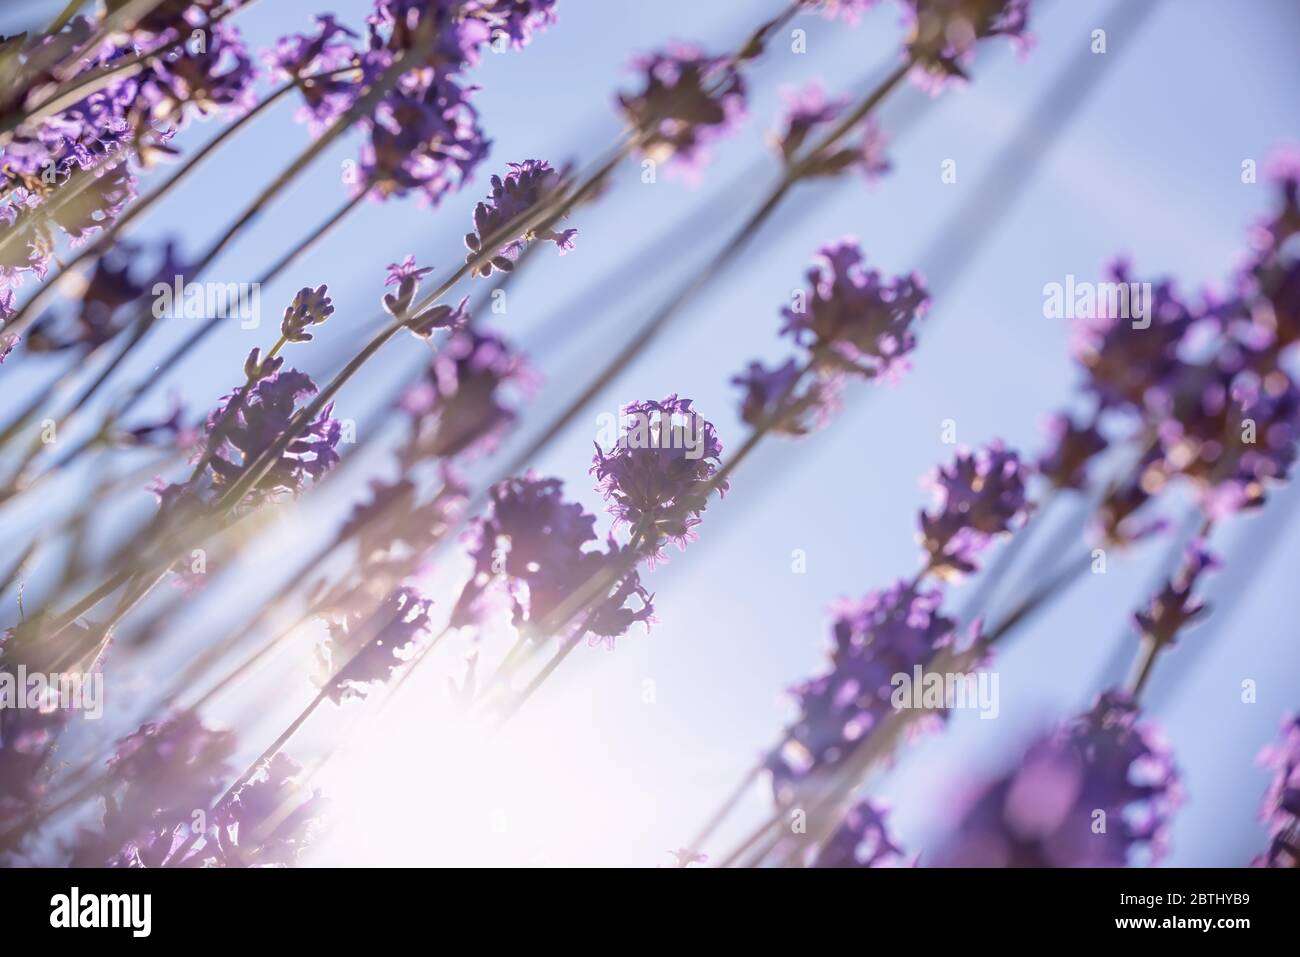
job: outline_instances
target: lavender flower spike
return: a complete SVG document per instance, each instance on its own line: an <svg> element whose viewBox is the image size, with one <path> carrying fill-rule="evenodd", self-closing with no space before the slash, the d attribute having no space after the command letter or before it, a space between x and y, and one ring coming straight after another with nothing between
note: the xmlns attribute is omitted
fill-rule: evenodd
<svg viewBox="0 0 1300 957"><path fill-rule="evenodd" d="M1300 714L1283 720L1280 741L1261 752L1260 763L1275 773L1266 794L1261 811L1261 819L1268 825L1271 838L1269 848L1252 862L1253 866L1275 868L1300 868Z"/></svg>
<svg viewBox="0 0 1300 957"><path fill-rule="evenodd" d="M1122 867L1133 863L1140 853L1154 863L1164 852L1168 820L1181 800L1180 777L1166 746L1153 728L1138 723L1138 710L1131 700L1116 691L1101 695L1091 711L1067 723L1029 748L1019 767L989 787L970 810L937 859L941 866L982 867Z"/></svg>
<svg viewBox="0 0 1300 957"><path fill-rule="evenodd" d="M694 536L709 495L715 491L724 496L730 484L724 479L720 484L713 479L719 470L722 447L712 424L693 410L693 401L671 394L660 402L652 400L631 403L622 410L627 426L607 453L597 445L591 473L597 478L598 487L617 523L629 526L641 549L655 561L662 557L660 546L664 540L675 541L682 550Z"/></svg>
<svg viewBox="0 0 1300 957"><path fill-rule="evenodd" d="M510 171L504 178L494 175L491 180L492 191L487 201L478 203L474 213L475 232L466 235L465 243L470 252L465 260L470 263L483 252L484 244L511 224L549 202L560 191L564 177L545 161L527 160L522 163L509 163ZM576 229L557 231L553 228L555 216L548 216L541 222L529 222L515 237L507 237L492 257L477 267L474 274L487 277L495 270L510 272L528 244L535 241L553 242L561 255L573 248Z"/></svg>
<svg viewBox="0 0 1300 957"><path fill-rule="evenodd" d="M285 310L280 331L287 342L304 343L310 341L314 337L305 330L311 326L325 322L334 312L334 306L328 295L327 287L323 284L314 289L305 286L296 294L293 301Z"/></svg>
<svg viewBox="0 0 1300 957"><path fill-rule="evenodd" d="M434 304L423 310L411 312L422 279L432 271L432 267L416 267L414 255L408 255L402 262L389 264L385 286L397 286L396 292L384 294L382 301L384 309L418 338L428 339L435 330L459 328L468 321L468 296L463 297L456 305Z"/></svg>
<svg viewBox="0 0 1300 957"><path fill-rule="evenodd" d="M922 543L929 556L929 570L943 577L961 576L977 570L976 558L997 536L1011 531L1015 524L1027 515L1031 507L1026 494L1025 481L1028 470L1015 451L1006 449L999 440L974 452L960 451L951 465L937 469L929 480L937 496L934 511L922 512L919 519Z"/></svg>
<svg viewBox="0 0 1300 957"><path fill-rule="evenodd" d="M826 842L811 865L820 868L880 868L900 866L904 863L903 851L888 830L885 809L865 798L850 809L837 829Z"/></svg>

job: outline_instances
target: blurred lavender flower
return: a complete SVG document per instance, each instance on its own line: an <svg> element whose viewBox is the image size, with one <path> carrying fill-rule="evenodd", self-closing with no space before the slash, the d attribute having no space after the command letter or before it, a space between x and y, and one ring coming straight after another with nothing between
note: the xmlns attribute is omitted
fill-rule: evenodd
<svg viewBox="0 0 1300 957"><path fill-rule="evenodd" d="M982 39L998 36L1007 37L1022 54L1029 49L1033 38L1027 33L1030 0L904 0L905 19L909 28L908 53L916 62L913 79L921 88L936 94L954 82L963 82L969 79L966 70L973 56L976 43Z"/></svg>
<svg viewBox="0 0 1300 957"><path fill-rule="evenodd" d="M395 88L386 95L367 121L370 137L361 150L357 188L380 200L418 190L427 202L435 206L446 193L458 190L488 152L488 145L478 124L478 116L469 99L472 88L464 88L430 68L404 73Z"/></svg>
<svg viewBox="0 0 1300 957"><path fill-rule="evenodd" d="M1271 838L1268 850L1255 858L1251 865L1258 867L1285 868L1300 868L1300 716L1293 716L1283 720L1279 742L1264 749L1260 756L1260 764L1274 773L1260 812L1261 820L1268 826Z"/></svg>
<svg viewBox="0 0 1300 957"><path fill-rule="evenodd" d="M1138 708L1123 694L1112 692L1101 695L1091 711L1066 723L1027 751L1019 767L988 788L968 812L936 862L942 866L979 867L1121 867L1133 863L1135 853L1144 851L1153 863L1164 854L1168 821L1181 799L1180 779L1169 751L1153 728L1138 723Z"/></svg>
<svg viewBox="0 0 1300 957"><path fill-rule="evenodd" d="M242 385L225 397L207 419L207 433L215 437L219 427L221 437L211 455L208 465L213 486L220 490L236 483L243 475L246 467L267 450L287 431L296 414L299 400L316 393L316 387L307 374L291 369L274 372L258 380L246 391ZM341 435L342 424L332 417L332 404L322 409L315 419L303 427L267 471L249 490L245 503L256 503L283 493L299 495L309 480L317 480L340 460L336 448Z"/></svg>
<svg viewBox="0 0 1300 957"><path fill-rule="evenodd" d="M796 342L814 350L820 365L831 371L842 371L869 377L898 375L907 368L905 357L917 345L911 326L927 309L929 300L918 275L899 276L886 284L877 270L864 270L862 250L849 239L823 247L807 276L811 288L798 292L792 305L782 311L786 321L781 331Z"/></svg>
<svg viewBox="0 0 1300 957"><path fill-rule="evenodd" d="M423 380L405 392L399 405L411 418L411 437L402 454L405 463L431 458L473 458L492 451L516 417L515 411L502 403L510 390L530 391L534 376L524 360L498 336L465 329L452 334L434 356Z"/></svg>
<svg viewBox="0 0 1300 957"><path fill-rule="evenodd" d="M389 681L394 671L407 660L399 656L427 632L430 622L428 611L432 603L410 587L403 586L395 589L378 607L367 614L349 614L329 625L329 634L318 653L330 699L337 704L353 698L365 698L372 683Z"/></svg>
<svg viewBox="0 0 1300 957"><path fill-rule="evenodd" d="M752 362L746 372L733 378L731 382L745 390L741 405L741 420L754 428L766 428L775 435L802 436L821 429L839 408L838 393L843 377L833 375L816 377L801 386L797 385L802 370L792 357L784 365L769 369L759 362Z"/></svg>
<svg viewBox="0 0 1300 957"><path fill-rule="evenodd" d="M832 21L838 19L842 20L851 26L856 26L862 16L879 2L879 0L804 0L808 6L821 12L823 16Z"/></svg>
<svg viewBox="0 0 1300 957"><path fill-rule="evenodd" d="M731 132L745 115L746 85L734 63L727 57L710 57L692 45L676 43L665 51L641 55L632 60L631 68L644 74L645 84L640 94L618 94L617 100L626 120L638 137L640 150L654 162L670 162L689 176L695 176L706 161L708 145Z"/></svg>
<svg viewBox="0 0 1300 957"><path fill-rule="evenodd" d="M1007 534L1026 517L1031 507L1027 497L1025 483L1028 468L1020 459L1018 453L996 441L973 452L959 451L951 465L937 468L929 480L936 497L934 511L920 513L919 521L922 543L929 556L927 569L943 577L967 575L977 569L976 558L997 536Z"/></svg>
<svg viewBox="0 0 1300 957"><path fill-rule="evenodd" d="M498 47L501 40L506 39L514 49L521 49L531 41L534 33L552 25L557 21L556 0L470 0L465 5L464 12L467 17L479 19L489 27L494 49Z"/></svg>
<svg viewBox="0 0 1300 957"><path fill-rule="evenodd" d="M1158 647L1172 646L1181 632L1208 612L1209 608L1192 594L1202 575L1221 566L1220 560L1208 551L1204 541L1196 540L1189 544L1179 571L1152 599L1147 610L1135 612L1134 619L1144 638Z"/></svg>
<svg viewBox="0 0 1300 957"><path fill-rule="evenodd" d="M313 290L309 286L300 289L289 306L285 309L280 331L287 342L296 343L304 343L312 340L313 335L305 330L311 326L325 322L335 311L326 286L322 284Z"/></svg>
<svg viewBox="0 0 1300 957"><path fill-rule="evenodd" d="M1037 461L1037 471L1057 489L1083 489L1087 483L1087 468L1091 460L1108 449L1108 443L1097 428L1095 420L1086 426L1077 426L1072 418L1065 414L1057 414L1050 417L1047 424L1047 429L1051 443L1050 449Z"/></svg>
<svg viewBox="0 0 1300 957"><path fill-rule="evenodd" d="M287 867L296 863L302 852L311 841L322 816L324 800L318 790L308 791L296 781L302 770L300 765L281 751L271 761L216 809L213 836L215 856L211 863L218 866L258 866Z"/></svg>
<svg viewBox="0 0 1300 957"><path fill-rule="evenodd" d="M101 831L82 830L73 853L73 866L114 867L159 867L177 863L174 858L194 832L195 812L207 808L220 792L223 780L233 772L228 762L236 746L233 732L209 729L193 712L180 712L160 722L149 722L119 741L115 755L109 762L109 780Z"/></svg>
<svg viewBox="0 0 1300 957"><path fill-rule="evenodd" d="M786 93L787 109L782 121L782 132L771 136L785 163L790 166L797 160L809 134L819 127L832 123L842 115L849 102L845 99L826 100L821 83L814 82L801 90ZM869 118L862 125L862 140L855 145L835 149L804 168L801 176L813 178L837 175L855 167L870 181L877 179L891 168L885 156L885 139L877 124Z"/></svg>
<svg viewBox="0 0 1300 957"><path fill-rule="evenodd" d="M318 28L314 35L295 34L279 38L274 48L262 52L263 60L271 71L273 79L280 82L295 81L305 102L295 115L296 119L307 124L310 133L316 137L352 106L371 77L366 75L361 54L353 44L358 35L337 21L332 14L316 15ZM326 76L355 64L356 71L336 76Z"/></svg>
<svg viewBox="0 0 1300 957"><path fill-rule="evenodd" d="M625 554L610 538L606 551L586 550L587 544L596 540L595 517L562 497L562 483L556 479L541 479L531 474L496 484L491 490L488 516L477 519L467 538L474 569L451 615L452 628L476 624L482 613L482 600L494 581L502 582L511 600L515 627L529 635L529 627L543 624L577 589L624 564ZM635 623L652 621L651 597L641 585L634 567L612 584L614 591L592 606L581 628L611 644ZM634 598L636 607L627 607Z"/></svg>
<svg viewBox="0 0 1300 957"><path fill-rule="evenodd" d="M904 852L887 829L885 810L868 799L864 799L851 808L839 826L823 846L812 865L819 868L877 868L903 866Z"/></svg>
<svg viewBox="0 0 1300 957"><path fill-rule="evenodd" d="M699 524L710 493L725 495L730 483L714 481L720 467L722 447L713 425L693 410L693 401L671 394L661 401L649 400L627 404L621 412L627 425L608 454L597 445L591 471L617 525L630 526L635 547L650 557L652 563L662 557L661 545L665 540L675 542L682 550L695 536L693 529Z"/></svg>
<svg viewBox="0 0 1300 957"><path fill-rule="evenodd" d="M955 621L940 614L941 593L936 589L922 591L901 581L884 590L870 593L860 601L843 601L833 608L832 643L828 670L792 688L798 702L799 717L787 731L784 743L765 759L778 801L792 800L800 780L836 766L875 731L880 722L892 712L893 677L900 673L911 675L915 666L924 666L939 650L956 645Z"/></svg>
<svg viewBox="0 0 1300 957"><path fill-rule="evenodd" d="M477 204L474 214L475 231L465 235L465 244L470 251L466 258L467 264L483 253L484 243L493 238L505 240L490 258L475 268L474 274L483 277L490 276L494 270L510 272L529 242L548 241L555 244L560 255L572 249L577 229L554 230L555 217L551 215L538 222L519 223L519 219L546 205L561 192L564 177L545 161L527 160L522 163L509 163L510 172L504 178L494 175L491 179L492 192L487 201ZM499 237L500 232L515 223L521 231L514 237Z"/></svg>

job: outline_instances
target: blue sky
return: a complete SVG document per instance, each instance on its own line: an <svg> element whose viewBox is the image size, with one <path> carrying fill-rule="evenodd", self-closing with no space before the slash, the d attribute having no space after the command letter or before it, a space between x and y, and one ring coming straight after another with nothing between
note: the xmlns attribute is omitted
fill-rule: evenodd
<svg viewBox="0 0 1300 957"><path fill-rule="evenodd" d="M942 279L911 373L898 384L850 391L845 411L815 439L766 445L736 476L729 497L709 510L697 543L649 578L660 622L608 652L582 649L536 701L527 723L546 730L546 759L501 786L521 789L502 801L526 805L534 787L559 792L545 822L531 821L529 858L557 863L657 863L688 838L790 716L781 689L819 668L830 602L882 587L916 570L915 512L929 501L917 480L951 455L939 423L954 418L963 445L1001 437L1030 455L1042 448L1041 419L1076 395L1067 321L1043 318L1042 285L1096 274L1102 262L1126 252L1144 276L1176 275L1185 289L1225 281L1243 248L1244 230L1270 203L1266 186L1241 183L1241 162L1295 138L1300 10L1288 0L1162 2L1139 26L1126 25L1109 2L1039 3L1035 47L1023 62L1004 44L983 51L971 86L933 100L909 89L890 100L881 117L894 170L870 188L858 178L800 187L747 252L534 464L595 512L601 507L586 471L599 417L629 400L675 392L692 397L731 449L744 438L729 380L753 358L783 357L779 312L819 244L847 235L859 237L871 263L890 273L922 268ZM561 405L689 271L712 252L772 185L777 166L761 163L783 88L819 79L830 92L856 93L895 62L902 28L888 3L853 30L805 15L809 52L795 56L782 38L752 73L751 114L741 131L719 145L701 183L641 183L635 163L622 166L605 201L576 215L577 250L560 259L546 250L514 286L495 328L532 351L546 383L523 419L525 433ZM521 53L487 56L475 73L477 105L494 147L477 181L433 211L410 201L369 204L261 294L269 316L301 286L328 282L338 310L311 345L289 352L289 363L324 374L376 313L385 265L411 253L440 273L463 257L462 237L490 173L523 158L592 160L620 131L611 102L631 54L679 37L724 52L780 2L561 0L560 22ZM1187 800L1173 827L1171 865L1237 865L1263 846L1255 812L1267 780L1253 760L1286 710L1300 707L1290 593L1300 552L1285 491L1273 505L1288 523L1240 519L1214 540L1230 561L1246 561L1271 534L1277 547L1246 574L1226 570L1208 591L1223 613L1189 636L1153 679L1153 708L1183 767ZM1094 692L1165 557L1159 543L1119 558L1035 621L998 660L1003 706L996 722L960 714L947 731L914 746L880 786L905 845L919 851L940 828L957 794L1004 761L1044 721L1076 712ZM281 106L140 225L138 236L177 232L196 251L308 140ZM338 174L358 145L352 138L328 152L211 270L209 279L245 282L345 198ZM238 380L244 354L274 338L269 323L257 332L226 328L167 382L201 410ZM670 254L633 264L639 280L568 315L555 313L636 249L724 190L734 198L717 217L677 235ZM383 789L357 797L319 858L418 862L434 845L380 846L365 831L383 811ZM401 336L339 398L339 414L365 420L423 360L419 345ZM317 0L261 1L238 19L255 47L306 25ZM1078 67L1082 102L1055 137L1044 101L1101 27L1109 50ZM329 505L310 511L263 561L328 531ZM253 700L266 737L297 700L285 694L274 709ZM999 214L946 234L965 208L984 200ZM194 634L219 629L220 611L198 603ZM333 12L358 25L367 3L335 0ZM411 753L418 756L420 710L404 711ZM731 835L764 812L756 791ZM1258 703L1239 703L1241 680L1258 681ZM163 340L130 371L144 375L164 351ZM180 140L191 148L216 126L193 125ZM792 550L807 553L807 574L791 573ZM941 183L940 164L956 160L957 183ZM419 687L441 694L441 673ZM994 192L978 193L997 168ZM0 30L17 15L0 10Z"/></svg>

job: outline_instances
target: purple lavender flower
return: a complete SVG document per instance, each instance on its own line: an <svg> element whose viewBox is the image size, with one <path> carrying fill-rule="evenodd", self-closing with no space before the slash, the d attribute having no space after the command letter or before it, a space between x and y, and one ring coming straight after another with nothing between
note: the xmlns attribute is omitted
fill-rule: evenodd
<svg viewBox="0 0 1300 957"><path fill-rule="evenodd" d="M1019 767L989 787L969 811L936 861L943 866L982 867L1121 867L1132 863L1140 852L1154 862L1164 853L1168 820L1181 799L1179 776L1167 747L1152 727L1139 724L1137 707L1124 694L1110 692L1101 696L1091 711L1068 722L1029 748Z"/></svg>
<svg viewBox="0 0 1300 957"><path fill-rule="evenodd" d="M209 467L213 484L219 491L239 481L248 465L277 442L295 418L298 402L318 391L308 375L297 370L288 369L262 377L246 392L242 385L223 398L221 404L207 418L207 433L212 436L220 426L222 438L210 457ZM250 488L246 502L256 502L284 493L299 495L309 480L317 480L340 460L336 448L341 435L342 424L332 417L332 404L322 409L314 420L302 428L264 475Z"/></svg>
<svg viewBox="0 0 1300 957"><path fill-rule="evenodd" d="M441 75L456 73L477 63L481 48L491 40L491 27L484 17L467 16L471 6L460 0L376 0L374 13L367 18L371 49L382 48L394 54L404 51L413 51Z"/></svg>
<svg viewBox="0 0 1300 957"><path fill-rule="evenodd" d="M810 133L822 126L830 124L840 117L848 103L846 99L826 100L821 84L815 82L801 90L786 94L787 108L782 124L783 132L771 136L787 166L792 165L800 158L800 153ZM889 170L890 165L884 154L886 141L877 124L869 118L862 126L862 138L858 144L836 149L803 167L801 176L814 178L838 175L849 169L858 168L869 181L876 179Z"/></svg>
<svg viewBox="0 0 1300 957"><path fill-rule="evenodd" d="M301 288L289 306L285 309L280 332L287 342L300 343L311 341L314 336L306 330L311 326L323 323L334 313L334 306L329 296L326 285L322 284L315 289L308 287Z"/></svg>
<svg viewBox="0 0 1300 957"><path fill-rule="evenodd" d="M938 590L919 590L900 581L886 590L871 593L859 602L844 601L835 606L829 667L821 674L792 688L798 703L799 717L788 730L783 745L767 757L766 765L772 776L775 795L783 803L793 799L799 781L838 765L875 731L880 722L893 712L894 677L899 674L911 675L915 666L924 666L939 650L955 645L955 622L939 613L941 594Z"/></svg>
<svg viewBox="0 0 1300 957"><path fill-rule="evenodd" d="M745 390L741 406L741 420L756 429L765 426L775 435L803 436L824 427L839 407L837 396L843 377L819 375L801 386L794 386L802 371L793 357L783 365L769 369L758 362L752 362L745 374L734 377L731 381Z"/></svg>
<svg viewBox="0 0 1300 957"><path fill-rule="evenodd" d="M318 789L309 791L296 782L302 770L300 764L280 751L253 777L216 810L213 838L216 853L212 863L219 866L292 866L311 842L322 815L324 801Z"/></svg>
<svg viewBox="0 0 1300 957"><path fill-rule="evenodd" d="M878 0L809 0L809 5L820 12L829 20L842 20L851 26L856 26L865 13L875 6Z"/></svg>
<svg viewBox="0 0 1300 957"><path fill-rule="evenodd" d="M374 682L387 682L406 659L398 655L407 650L427 632L430 622L428 614L431 602L409 587L398 587L371 614L351 615L330 624L328 637L321 647L319 656L327 678L330 698L337 704L353 698L364 698Z"/></svg>
<svg viewBox="0 0 1300 957"><path fill-rule="evenodd" d="M737 126L745 114L746 91L743 78L729 57L708 57L695 46L677 43L662 51L638 56L632 61L631 68L644 74L645 84L640 94L618 94L618 103L628 123L639 138L638 144L643 153L655 162L671 162L675 168L693 176L706 161L709 145L728 134Z"/></svg>
<svg viewBox="0 0 1300 957"><path fill-rule="evenodd" d="M730 483L716 481L722 448L713 425L693 410L693 401L671 394L660 402L649 400L627 404L622 411L626 427L608 454L597 445L592 472L616 524L631 527L634 547L656 560L662 557L660 545L666 540L675 542L682 550L693 538L712 491L724 496Z"/></svg>
<svg viewBox="0 0 1300 957"><path fill-rule="evenodd" d="M411 438L402 456L409 462L430 458L472 458L493 451L503 434L516 420L516 412L501 401L512 390L530 391L533 375L524 360L497 336L466 329L452 334L435 354L424 378L404 394L400 407L411 416Z"/></svg>
<svg viewBox="0 0 1300 957"><path fill-rule="evenodd" d="M174 863L174 858L191 836L196 812L204 812L221 792L222 783L233 771L228 762L236 746L233 732L209 729L192 712L181 712L161 722L149 722L118 742L117 752L109 762L111 790L106 796L102 828L98 832L82 830L73 855L73 866L159 867Z"/></svg>
<svg viewBox="0 0 1300 957"><path fill-rule="evenodd" d="M863 269L864 256L857 244L850 239L821 248L815 265L806 274L811 288L799 293L794 303L782 311L786 321L782 331L798 343L816 351L820 366L832 371L844 371L870 378L898 374L906 369L905 356L915 348L915 338L910 326L927 310L929 300L918 275L899 276L886 284L878 271Z"/></svg>
<svg viewBox="0 0 1300 957"><path fill-rule="evenodd" d="M470 251L466 258L468 264L484 253L484 244L493 238L502 241L495 254L475 268L474 275L489 277L494 270L510 272L529 242L548 241L554 243L561 256L573 248L576 229L554 230L555 216L550 214L540 222L519 223L520 217L527 217L534 209L543 208L561 191L563 176L543 160L527 160L522 163L509 163L510 171L504 178L494 175L491 180L492 191L487 201L477 204L474 214L475 231L465 235L465 244ZM521 231L514 237L499 235L512 224Z"/></svg>
<svg viewBox="0 0 1300 957"><path fill-rule="evenodd" d="M903 866L905 854L888 829L885 810L868 799L864 799L850 809L838 827L821 849L813 863L817 868L877 868Z"/></svg>
<svg viewBox="0 0 1300 957"><path fill-rule="evenodd" d="M921 542L929 556L928 568L936 574L946 577L960 576L977 570L976 558L997 536L1007 534L1027 515L1029 508L1025 485L1027 469L1017 454L998 441L972 452L959 451L951 465L936 469L930 480L936 496L934 511L920 513Z"/></svg>
<svg viewBox="0 0 1300 957"><path fill-rule="evenodd" d="M1209 611L1208 606L1192 595L1201 575L1220 567L1221 561L1208 550L1203 540L1196 540L1188 545L1180 570L1152 599L1148 609L1134 613L1134 619L1144 638L1158 647L1172 646L1181 632Z"/></svg>
<svg viewBox="0 0 1300 957"><path fill-rule="evenodd" d="M556 479L540 479L531 474L497 484L491 489L489 514L476 521L468 539L475 568L451 615L453 628L475 624L480 616L483 599L494 582L503 583L512 603L514 625L526 634L544 623L577 590L624 565L624 552L610 539L604 552L585 547L596 540L595 517L562 497L562 483ZM651 597L641 585L634 567L613 586L613 592L591 607L581 627L595 638L611 643L626 633L634 623L652 621Z"/></svg>
<svg viewBox="0 0 1300 957"><path fill-rule="evenodd" d="M478 115L469 100L470 90L428 68L404 73L394 90L385 96L367 122L371 139L362 149L359 166L358 188L380 200L418 190L427 202L435 206L445 194L458 190L489 151L478 122Z"/></svg>
<svg viewBox="0 0 1300 957"><path fill-rule="evenodd" d="M306 123L311 134L316 137L351 107L363 90L367 77L361 55L353 44L358 35L337 21L332 14L316 15L318 29L314 35L297 34L281 37L273 49L263 52L263 59L272 72L272 78L279 82L296 81L305 101L294 118ZM355 64L357 71L334 76L328 76Z"/></svg>
<svg viewBox="0 0 1300 957"><path fill-rule="evenodd" d="M973 56L976 43L982 39L998 36L1007 37L1023 54L1033 42L1027 31L1031 0L903 0L909 34L907 51L917 65L912 75L917 85L935 94L953 82L963 82L969 79L966 70Z"/></svg>
<svg viewBox="0 0 1300 957"><path fill-rule="evenodd" d="M257 102L254 88L257 72L238 29L225 22L201 29L204 41L201 47L190 41L182 51L152 60L140 84L137 109L147 109L154 119L181 124L190 109L204 115L218 111L228 116L245 112Z"/></svg>
<svg viewBox="0 0 1300 957"><path fill-rule="evenodd" d="M495 48L501 39L507 39L513 48L521 49L531 41L533 34L557 22L556 0L471 0L465 6L465 16L473 18L478 18L488 26Z"/></svg>
<svg viewBox="0 0 1300 957"><path fill-rule="evenodd" d="M1085 426L1078 426L1069 415L1057 414L1049 418L1047 428L1051 441L1051 448L1038 460L1037 471L1057 489L1083 489L1087 483L1087 468L1091 460L1108 448L1108 443L1098 429L1095 421Z"/></svg>
<svg viewBox="0 0 1300 957"><path fill-rule="evenodd" d="M397 286L396 292L385 294L382 301L385 311L401 322L417 338L428 339L437 329L454 329L466 324L470 318L467 308L468 296L464 297L455 305L437 304L412 312L412 307L422 279L432 271L432 267L417 267L413 255L409 255L400 263L389 264L385 286Z"/></svg>
<svg viewBox="0 0 1300 957"><path fill-rule="evenodd" d="M1286 868L1300 868L1300 716L1290 716L1282 722L1280 740L1260 753L1260 765L1274 772L1260 812L1261 820L1268 826L1271 840L1268 849L1253 860L1252 865L1257 867Z"/></svg>

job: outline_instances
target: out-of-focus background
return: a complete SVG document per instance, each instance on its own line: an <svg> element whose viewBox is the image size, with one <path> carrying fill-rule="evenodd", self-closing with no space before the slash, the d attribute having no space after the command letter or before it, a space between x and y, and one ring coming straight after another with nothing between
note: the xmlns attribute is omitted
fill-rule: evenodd
<svg viewBox="0 0 1300 957"><path fill-rule="evenodd" d="M505 736L487 737L457 724L447 685L473 647L446 648L377 720L332 709L290 748L302 760L357 719L363 730L318 779L332 801L333 830L307 862L374 864L476 863L661 864L689 838L791 716L783 688L820 668L829 605L911 576L917 567L916 512L930 500L919 479L954 452L940 437L948 418L966 446L1001 437L1031 457L1044 448L1043 416L1071 403L1078 377L1069 357L1070 321L1043 317L1043 284L1099 277L1104 262L1126 253L1143 279L1174 275L1185 290L1224 282L1244 251L1245 229L1272 201L1266 182L1242 183L1241 165L1298 136L1300 8L1291 0L1058 0L1036 3L1028 58L994 40L976 58L971 86L933 98L907 87L881 111L893 170L875 185L856 177L800 187L753 244L532 466L563 478L570 496L601 512L588 470L600 417L637 398L689 395L732 449L744 435L731 378L754 358L783 358L779 313L820 244L852 234L884 272L922 271L935 288L911 372L896 384L849 390L844 410L823 433L797 442L770 441L735 477L730 495L707 511L698 542L647 577L659 618L648 636L637 629L613 651L580 648ZM409 200L367 205L262 293L262 328L223 327L206 349L165 376L156 411L172 391L198 416L241 379L243 356L274 341L277 313L299 287L327 282L338 310L310 345L290 349L288 363L324 375L376 316L386 265L410 254L441 272L462 259L473 206L509 160L592 161L621 131L613 103L631 55L679 38L724 53L782 5L776 0L561 0L558 23L518 54L485 56L472 78L492 153L475 182L433 210ZM766 140L788 89L819 81L829 94L861 94L896 63L902 32L895 5L882 4L856 28L801 15L751 74L750 115L738 133L719 143L698 185L664 176L646 185L634 161L618 169L611 194L575 215L576 250L561 259L546 249L509 290L507 313L490 317L494 329L526 348L544 379L511 442L525 441L745 217L778 175ZM1254 763L1285 711L1300 707L1294 582L1300 559L1295 487L1280 492L1263 515L1228 522L1214 540L1228 566L1208 584L1213 613L1157 670L1147 703L1178 757L1187 797L1171 833L1170 865L1241 866L1265 844L1255 813L1268 778ZM1168 560L1163 540L1111 560L1023 631L993 665L1000 676L1000 717L960 712L946 731L917 741L878 785L905 848L923 854L965 793L1008 761L1044 722L1072 714L1125 672L1136 642L1128 622ZM200 250L309 138L284 103L140 224L137 235L177 234L188 251ZM330 149L207 274L212 281L246 282L347 197L340 176L360 144L354 135ZM291 651L213 718L239 726L250 758L316 691L306 678L317 633L306 629ZM340 395L336 415L385 429L393 393L428 357L422 344L400 336ZM232 591L195 598L184 638L109 684L109 695L130 698L221 631ZM389 467L380 442L371 463L275 537L259 560L267 568L328 535L369 474ZM308 27L323 0L257 3L237 20L254 48ZM0 33L47 20L63 3L0 3ZM759 786L715 846L719 849L767 813ZM39 362L5 368L6 395L44 378ZM430 582L444 609L463 565L452 559ZM131 370L138 375L190 330L180 321ZM360 30L366 0L332 0L330 11ZM179 140L186 152L215 133L216 124L193 124ZM47 493L52 504L86 479L72 474ZM255 566L239 589L252 601L261 588ZM806 53L791 52L790 28L807 31ZM1257 682L1257 702L1242 704L1242 681ZM949 589L948 608L959 608L969 586ZM1106 53L1089 50L1096 29L1106 30ZM940 181L946 160L956 161L956 183ZM134 517L154 507L142 487Z"/></svg>

